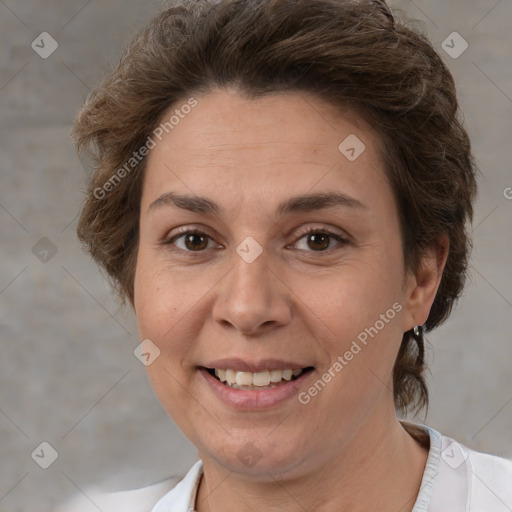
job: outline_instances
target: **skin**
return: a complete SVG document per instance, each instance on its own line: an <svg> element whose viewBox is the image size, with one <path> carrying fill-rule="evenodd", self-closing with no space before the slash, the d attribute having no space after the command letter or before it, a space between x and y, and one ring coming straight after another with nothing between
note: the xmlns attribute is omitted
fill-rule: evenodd
<svg viewBox="0 0 512 512"><path fill-rule="evenodd" d="M199 104L151 151L148 158L141 202L140 239L135 280L134 303L141 339L150 339L162 353L148 368L148 376L163 406L199 452L205 469L196 504L197 511L309 510L324 511L413 510L428 453L403 428L396 418L392 389L392 369L404 331L425 323L441 278L447 250L442 244L427 251L416 272L405 272L397 208L378 153L379 136L352 111L337 112L318 97L301 93L275 94L251 101L230 88L195 97ZM238 357L251 361L273 358L306 362L315 369L302 384L304 392L329 369L364 329L372 325L397 302L402 308L308 404L301 404L296 396L266 410L241 411L219 400L197 368L219 357ZM275 210L281 201L300 194L337 191L358 200L363 207L337 206L327 209L278 215ZM169 204L149 207L159 196L171 192L206 197L223 209L217 216L191 212ZM350 133L364 142L366 150L352 163L337 148ZM254 237L264 252L249 264L235 250L246 237ZM170 244L162 244L179 235L177 228L198 229L208 235L199 251L182 237ZM303 234L309 227L346 238L346 244L327 237L327 247ZM248 442L257 449L259 460L249 468L237 455Z"/></svg>

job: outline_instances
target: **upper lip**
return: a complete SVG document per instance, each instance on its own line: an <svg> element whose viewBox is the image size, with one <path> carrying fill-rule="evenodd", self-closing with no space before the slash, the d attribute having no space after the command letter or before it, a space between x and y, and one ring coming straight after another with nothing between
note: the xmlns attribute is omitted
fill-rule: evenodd
<svg viewBox="0 0 512 512"><path fill-rule="evenodd" d="M229 369L254 373L267 370L290 369L302 369L312 366L295 361L274 359L263 359L256 361L250 361L246 359L236 358L227 358L209 362L203 366L209 369Z"/></svg>

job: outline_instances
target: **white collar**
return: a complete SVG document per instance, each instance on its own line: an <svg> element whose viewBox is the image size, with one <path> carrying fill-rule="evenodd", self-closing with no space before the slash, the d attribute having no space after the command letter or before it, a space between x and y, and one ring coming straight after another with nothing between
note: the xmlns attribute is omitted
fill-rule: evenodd
<svg viewBox="0 0 512 512"><path fill-rule="evenodd" d="M202 462L198 461L193 466L182 481L173 489L161 499L153 509L152 512L194 512L199 484L203 474L203 469ZM430 437L430 448L421 484L419 493L412 512L428 512L434 482L439 471L441 456L441 450L442 438L441 434L432 428L421 425L427 431ZM455 509L446 509L452 512L460 512Z"/></svg>
<svg viewBox="0 0 512 512"><path fill-rule="evenodd" d="M418 425L428 433L430 440L430 447L419 491L412 512L511 512L512 506L512 461L498 457L473 451L467 448L448 437L442 435L432 428L424 425ZM194 512L199 485L203 472L202 462L198 460L189 471L183 480L157 503L151 512Z"/></svg>

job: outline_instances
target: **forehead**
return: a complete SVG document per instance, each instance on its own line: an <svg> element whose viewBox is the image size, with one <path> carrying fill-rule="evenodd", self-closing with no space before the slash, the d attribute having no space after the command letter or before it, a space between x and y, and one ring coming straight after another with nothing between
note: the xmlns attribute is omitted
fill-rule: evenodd
<svg viewBox="0 0 512 512"><path fill-rule="evenodd" d="M194 97L198 104L180 116L179 122L164 130L160 141L155 139L156 145L150 152L146 167L143 206L147 207L156 194L164 192L171 187L187 194L209 195L222 193L225 197L251 193L262 195L303 193L317 186L323 190L341 189L348 194L355 194L358 189L381 187L386 181L380 156L378 135L355 111L337 109L317 97L302 92L273 94L256 99L249 99L232 90L216 90L206 95ZM181 107L177 102L162 117L163 124Z"/></svg>

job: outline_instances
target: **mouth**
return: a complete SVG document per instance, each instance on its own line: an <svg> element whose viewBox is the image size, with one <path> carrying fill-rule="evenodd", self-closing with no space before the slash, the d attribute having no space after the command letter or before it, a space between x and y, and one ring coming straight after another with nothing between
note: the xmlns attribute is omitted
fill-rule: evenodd
<svg viewBox="0 0 512 512"><path fill-rule="evenodd" d="M254 372L236 370L231 368L204 368L211 376L228 388L249 391L255 391L269 389L273 389L300 378L314 370L314 367L310 366L302 368L295 368L271 369Z"/></svg>

